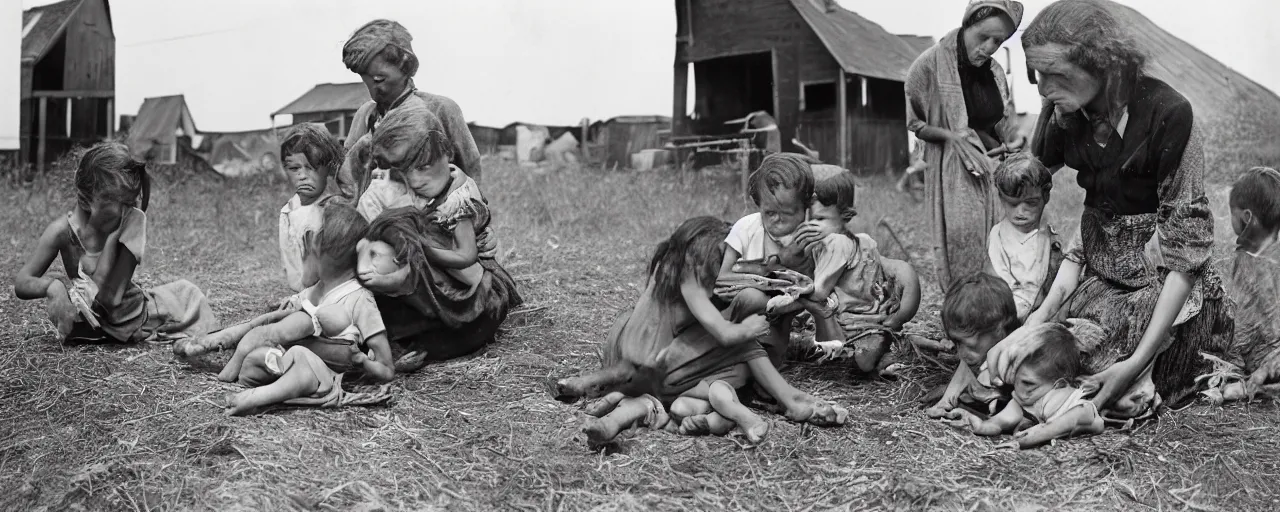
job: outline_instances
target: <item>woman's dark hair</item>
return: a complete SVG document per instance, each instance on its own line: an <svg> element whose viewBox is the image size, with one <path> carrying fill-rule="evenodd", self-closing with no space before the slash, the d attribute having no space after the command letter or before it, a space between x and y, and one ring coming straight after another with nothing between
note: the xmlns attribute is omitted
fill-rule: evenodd
<svg viewBox="0 0 1280 512"><path fill-rule="evenodd" d="M1124 105L1142 75L1147 58L1130 34L1129 29L1117 20L1101 0L1058 0L1042 10L1024 31L1021 38L1025 49L1052 44L1061 45L1068 49L1064 59L1104 82L1104 93L1110 108ZM1035 72L1028 67L1030 83L1036 84Z"/></svg>
<svg viewBox="0 0 1280 512"><path fill-rule="evenodd" d="M1071 382L1078 378L1082 370L1081 356L1074 336L1065 325L1058 323L1049 323L1037 334L1043 338L1036 348L1026 355L1022 362L1022 368L1026 368L1034 372L1045 380L1050 381L1062 381Z"/></svg>
<svg viewBox="0 0 1280 512"><path fill-rule="evenodd" d="M129 147L119 142L103 142L94 145L82 155L74 179L78 206L87 211L95 197L106 197L130 207L139 207L145 211L148 205L150 183L146 168L145 162L133 156Z"/></svg>
<svg viewBox="0 0 1280 512"><path fill-rule="evenodd" d="M326 176L332 176L339 168L343 162L344 154L342 146L332 134L322 125L315 123L305 123L290 128L281 144L280 155L281 159L287 159L289 155L300 154L306 156L308 162L313 168L323 170Z"/></svg>
<svg viewBox="0 0 1280 512"><path fill-rule="evenodd" d="M748 189L751 199L759 207L762 191L768 191L772 193L784 188L794 190L797 196L806 207L811 203L814 187L814 179L810 162L811 158L804 155L792 153L775 153L765 156L760 165L748 178Z"/></svg>
<svg viewBox="0 0 1280 512"><path fill-rule="evenodd" d="M1251 211L1260 225L1270 233L1275 232L1280 226L1280 173L1274 169L1263 167L1254 167L1241 175L1234 184L1229 194L1229 204L1234 207Z"/></svg>
<svg viewBox="0 0 1280 512"><path fill-rule="evenodd" d="M1006 335L1020 327L1021 323L1018 319L1016 306L1011 289L1004 281L988 274L978 272L954 281L946 292L941 311L941 320L945 331L978 334L987 333L1002 329Z"/></svg>
<svg viewBox="0 0 1280 512"><path fill-rule="evenodd" d="M703 216L687 220L680 225L671 236L658 245L649 264L648 273L653 285L655 298L662 303L676 303L683 300L680 289L682 282L688 277L693 277L704 289L711 289L714 285L724 256L724 241L730 230L729 223L715 217Z"/></svg>

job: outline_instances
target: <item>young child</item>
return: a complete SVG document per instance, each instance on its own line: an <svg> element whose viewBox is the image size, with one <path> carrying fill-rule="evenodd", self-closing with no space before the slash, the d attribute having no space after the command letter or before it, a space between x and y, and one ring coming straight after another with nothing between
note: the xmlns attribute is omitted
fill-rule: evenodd
<svg viewBox="0 0 1280 512"><path fill-rule="evenodd" d="M284 169L296 192L280 210L279 223L279 242L282 261L288 285L295 293L302 290L302 261L305 248L303 238L306 233L318 230L321 220L323 207L330 199L340 196L330 182L343 160L342 146L321 124L305 123L291 128L286 134L279 151L284 160Z"/></svg>
<svg viewBox="0 0 1280 512"><path fill-rule="evenodd" d="M798 229L808 218L808 211L813 199L814 181L809 158L791 153L775 153L766 156L749 178L748 188L752 201L761 211L743 217L734 224L724 241L727 245L720 269L720 278L727 283L737 283L738 273L733 268L740 262L755 262L776 261L789 268L805 274L812 274L811 260L807 266L803 256L803 247L790 245ZM765 313L770 296L760 290L748 288L718 297L721 301L727 301L730 318L738 322L751 315ZM791 323L795 313L778 316L770 322L770 333L759 340L776 367L782 364L790 338Z"/></svg>
<svg viewBox="0 0 1280 512"><path fill-rule="evenodd" d="M118 342L163 341L201 335L217 327L217 321L203 293L189 281L180 280L145 291L132 281L137 267L143 263L146 243L146 211L149 194L149 180L144 163L131 156L129 148L119 143L99 143L90 148L81 158L75 174L76 206L66 215L55 220L46 228L15 279L15 293L21 300L46 299L50 318L66 341L105 341ZM61 256L67 281L45 276L54 258Z"/></svg>
<svg viewBox="0 0 1280 512"><path fill-rule="evenodd" d="M1016 329L1002 344L1007 344L1011 352L1016 354L1010 364L1005 367L1002 381L1013 384L1012 398L999 413L985 420L961 408L950 411L946 416L954 426L970 428L977 435L996 436L1014 432L1023 421L1024 413L1036 421L1032 427L1015 432L1013 444L1019 448L1031 448L1059 438L1101 433L1106 425L1095 404L1084 396L1084 391L1075 383L1082 370L1081 355L1076 338L1065 325L1058 323L1045 323Z"/></svg>
<svg viewBox="0 0 1280 512"><path fill-rule="evenodd" d="M391 363L391 352L383 322L372 294L356 281L356 247L368 228L368 222L350 206L330 204L322 208L322 224L318 231L309 234L304 255L303 284L309 286L290 300L292 313L276 322L252 328L238 341L234 354L218 377L225 382L236 381L255 388L237 394L228 400L228 415L248 414L270 403L336 404L342 397L341 374L355 369L381 381L390 381L395 373ZM199 354L198 349L187 354Z"/></svg>
<svg viewBox="0 0 1280 512"><path fill-rule="evenodd" d="M988 239L988 254L987 271L1005 281L1013 292L1019 320L1025 321L1028 315L1043 302L1063 258L1062 247L1057 235L1044 219L1044 209L1049 200L1053 182L1052 174L1038 159L1028 153L1023 152L1014 154L1000 164L993 177L1005 211L1005 218L991 229Z"/></svg>
<svg viewBox="0 0 1280 512"><path fill-rule="evenodd" d="M987 352L1009 334L1020 326L1013 297L1009 287L1000 279L984 273L975 273L952 284L945 295L941 313L941 318L945 335L953 342L960 361L951 380L937 403L925 412L931 418L944 418L949 412L964 404L992 414L997 410L997 401L1008 398L998 389L981 384L977 379L980 366L986 362Z"/></svg>
<svg viewBox="0 0 1280 512"><path fill-rule="evenodd" d="M920 299L919 279L907 262L881 257L874 239L867 235L849 233L847 226L856 214L855 204L856 182L851 173L838 167L815 169L815 198L809 209L809 220L798 231L794 244L807 247L809 255L814 261L813 285L808 304L823 304L834 294L836 307L832 310L810 307L809 311L815 318L816 330L815 341L819 349L831 356L850 352L859 369L865 372L874 370L891 345L892 338L917 312Z"/></svg>
<svg viewBox="0 0 1280 512"><path fill-rule="evenodd" d="M410 350L397 361L397 371L408 372L418 370L430 360L445 360L473 353L492 341L507 312L521 304L514 281L491 255L478 252L478 236L490 226L490 210L475 181L449 162L454 148L443 132L425 128L432 125L430 111L421 103L408 103L389 112L373 136L370 147L372 158L378 167L389 170L389 179L372 180L358 202L359 211L372 223L361 248L359 278L366 287L379 294L379 308L383 311L391 341L406 343Z"/></svg>
<svg viewBox="0 0 1280 512"><path fill-rule="evenodd" d="M1250 399L1261 391L1273 396L1280 395L1280 324L1280 262L1280 244L1275 243L1280 236L1280 173L1272 168L1252 168L1238 178L1230 193L1229 200L1233 230L1237 238L1228 292L1236 308L1234 341L1217 379L1210 379L1210 389L1204 393L1216 402Z"/></svg>
<svg viewBox="0 0 1280 512"><path fill-rule="evenodd" d="M719 219L703 217L688 220L658 246L650 262L646 289L632 310L621 315L611 330L602 352L603 370L557 382L557 399L571 401L583 397L604 396L588 407L588 413L597 417L583 427L593 445L611 440L621 431L634 426L669 427L687 434L715 433L722 434L737 426L750 442L759 442L768 431L768 424L738 402L736 390L752 379L779 401L789 419L823 426L844 424L848 412L829 402L821 401L790 386L777 371L756 340L769 327L761 315L752 315L737 323L728 319L712 304L713 288L723 256L728 225ZM670 415L664 410L670 404Z"/></svg>

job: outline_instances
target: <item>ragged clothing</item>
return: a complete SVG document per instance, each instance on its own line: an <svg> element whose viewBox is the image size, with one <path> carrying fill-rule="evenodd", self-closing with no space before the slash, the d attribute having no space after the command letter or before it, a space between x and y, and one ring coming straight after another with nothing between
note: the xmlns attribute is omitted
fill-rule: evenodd
<svg viewBox="0 0 1280 512"><path fill-rule="evenodd" d="M390 383L370 387L359 392L347 391L342 388L343 373L334 370L319 356L308 348L301 346L295 346L288 349L287 353L291 356L294 365L305 365L317 379L318 386L313 395L286 400L283 404L329 408L352 405L371 405L385 402L391 398ZM291 368L282 366L287 351L278 347L273 347L267 352L265 360L268 371L277 378Z"/></svg>
<svg viewBox="0 0 1280 512"><path fill-rule="evenodd" d="M318 284L308 288L290 298L289 305L298 310L307 312L311 317L313 332L312 337L298 344L306 346L324 360L334 371L343 372L352 370L350 345L355 344L362 350L367 350L365 343L369 338L388 332L372 292L364 288L353 278L338 285L319 296ZM315 312L322 308L335 305L341 307L353 322L336 336L324 336Z"/></svg>
<svg viewBox="0 0 1280 512"><path fill-rule="evenodd" d="M894 277L886 271L876 241L866 234L857 234L850 236L842 234L831 234L812 247L812 256L815 261L814 283L835 278L833 293L836 297L836 313L849 313L863 315L889 315L897 312L900 306L903 287Z"/></svg>
<svg viewBox="0 0 1280 512"><path fill-rule="evenodd" d="M291 290L297 292L303 290L303 256L305 252L305 239L307 232L318 232L323 222L323 206L336 196L327 195L308 205L302 205L299 197L295 194L280 210L279 221L279 244L282 263L284 268L287 282Z"/></svg>
<svg viewBox="0 0 1280 512"><path fill-rule="evenodd" d="M1022 233L1006 219L993 227L988 238L988 258L995 275L1005 281L1012 289L1019 321L1025 321L1027 317L1045 298L1063 258L1062 245L1057 234L1046 220L1030 233Z"/></svg>
<svg viewBox="0 0 1280 512"><path fill-rule="evenodd" d="M184 279L146 290L138 286L132 279L126 284L122 298L117 306L109 309L96 299L99 283L94 282L90 277L102 253L91 253L86 250L80 235L83 220L72 211L68 216L71 241L70 252L77 263L75 267L65 269L72 284L67 289L78 295L90 306L92 315L100 326L95 328L85 320L77 323L70 338L82 341L111 341L118 342L163 341L203 335L218 329L218 322L206 298L197 286ZM143 264L146 244L146 214L137 208L128 208L122 215L117 233L120 249L127 251L134 257L139 267Z"/></svg>

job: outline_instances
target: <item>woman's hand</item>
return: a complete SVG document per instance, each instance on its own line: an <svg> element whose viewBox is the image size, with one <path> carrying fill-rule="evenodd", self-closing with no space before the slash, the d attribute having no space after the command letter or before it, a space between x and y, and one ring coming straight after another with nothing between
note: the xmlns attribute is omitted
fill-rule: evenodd
<svg viewBox="0 0 1280 512"><path fill-rule="evenodd" d="M364 287L376 293L387 295L395 295L400 293L402 288L409 278L410 274L410 267L406 265L402 267L394 272L387 274L381 274L371 271L367 271L358 275L358 279Z"/></svg>
<svg viewBox="0 0 1280 512"><path fill-rule="evenodd" d="M1091 399L1098 409L1105 409L1111 405L1128 391L1142 370L1131 358L1115 363L1101 372L1081 379L1081 388L1086 396L1092 395Z"/></svg>
<svg viewBox="0 0 1280 512"><path fill-rule="evenodd" d="M486 227L483 231L476 236L476 246L479 254L490 254L497 250L498 244L496 236L494 235L491 227Z"/></svg>

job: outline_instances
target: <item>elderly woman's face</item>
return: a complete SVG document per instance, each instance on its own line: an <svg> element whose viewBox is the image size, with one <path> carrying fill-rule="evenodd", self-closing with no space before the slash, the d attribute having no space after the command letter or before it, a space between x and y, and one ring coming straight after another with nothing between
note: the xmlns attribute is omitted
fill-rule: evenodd
<svg viewBox="0 0 1280 512"><path fill-rule="evenodd" d="M398 98L407 85L408 78L396 63L390 62L381 54L374 58L364 73L360 74L362 80L366 86L371 98L380 106L385 107Z"/></svg>
<svg viewBox="0 0 1280 512"><path fill-rule="evenodd" d="M1014 32L1015 28L1010 19L1004 16L992 16L965 29L962 34L967 52L967 57L970 63L975 66L985 65L999 48Z"/></svg>
<svg viewBox="0 0 1280 512"><path fill-rule="evenodd" d="M1028 66L1035 71L1039 94L1046 100L1052 103L1059 114L1074 113L1096 101L1101 95L1103 88L1103 81L1075 64L1068 62L1066 56L1068 47L1057 44L1026 48Z"/></svg>

